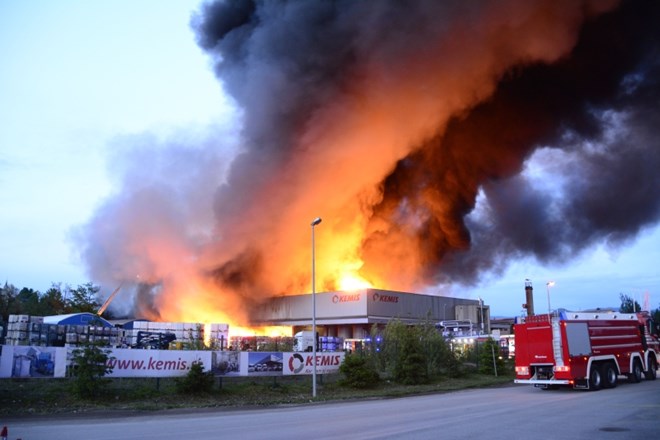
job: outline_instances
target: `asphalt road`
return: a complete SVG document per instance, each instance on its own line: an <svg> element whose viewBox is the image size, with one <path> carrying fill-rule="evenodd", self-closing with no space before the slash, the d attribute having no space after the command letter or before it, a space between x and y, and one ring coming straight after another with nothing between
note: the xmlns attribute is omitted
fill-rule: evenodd
<svg viewBox="0 0 660 440"><path fill-rule="evenodd" d="M315 439L470 439L511 440L529 438L536 440L554 439L637 439L652 440L660 437L660 380L635 384L621 383L617 388L595 392L566 390L544 391L523 385L403 398L337 403L325 403L263 409L225 409L167 412L125 417L69 417L62 419L25 418L0 422L9 428L9 439L36 440L112 440L189 439L193 440L222 439Z"/></svg>

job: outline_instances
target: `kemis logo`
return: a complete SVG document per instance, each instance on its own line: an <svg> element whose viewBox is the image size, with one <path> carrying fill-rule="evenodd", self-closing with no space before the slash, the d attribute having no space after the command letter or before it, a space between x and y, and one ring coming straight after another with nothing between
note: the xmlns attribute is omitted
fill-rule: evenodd
<svg viewBox="0 0 660 440"><path fill-rule="evenodd" d="M300 372L304 367L305 363L304 359L302 355L295 353L297 354L293 354L289 360L289 370L296 374Z"/></svg>
<svg viewBox="0 0 660 440"><path fill-rule="evenodd" d="M338 295L334 295L332 298L332 302L334 303L355 302L360 301L360 295L361 294L357 293L356 294Z"/></svg>
<svg viewBox="0 0 660 440"><path fill-rule="evenodd" d="M317 367L332 367L340 365L342 360L341 356L334 354L330 355L324 354L315 356L316 358L312 355L308 354L304 356L298 353L294 353L289 359L288 366L290 371L296 374L300 373L305 367L313 367L315 359Z"/></svg>
<svg viewBox="0 0 660 440"><path fill-rule="evenodd" d="M374 293L372 298L374 302L385 302L398 303L399 298L398 296L390 295L383 295L376 293Z"/></svg>

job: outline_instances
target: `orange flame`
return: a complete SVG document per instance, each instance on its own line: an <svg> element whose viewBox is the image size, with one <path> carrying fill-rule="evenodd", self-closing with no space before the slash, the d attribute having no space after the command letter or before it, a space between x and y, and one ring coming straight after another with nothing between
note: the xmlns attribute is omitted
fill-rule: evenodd
<svg viewBox="0 0 660 440"><path fill-rule="evenodd" d="M253 327L229 326L229 333L230 337L243 336L258 336L281 337L285 337L292 336L292 328L289 326L267 326Z"/></svg>
<svg viewBox="0 0 660 440"><path fill-rule="evenodd" d="M375 286L405 291L423 285L428 259L423 240L430 234L448 249L463 249L470 244L455 211L457 194L469 202L480 181L467 182L458 171L447 172L442 184L453 190L447 195L435 188L418 194L424 209L407 216L400 213L401 205L387 206L383 181L398 163L442 133L451 117L462 114L492 95L498 79L519 63L554 62L572 48L577 37L577 22L586 14L581 3L543 8L535 14L533 2L520 2L526 8L517 17L516 32L509 32L511 15L495 3L477 15L453 22L448 29L410 51L395 51L397 64L382 66L384 51L377 51L350 69L356 78L347 77L347 93L338 93L314 111L285 140L291 144L291 154L280 154L273 169L261 148L234 162L227 193L199 189L209 187L206 161L188 177L190 189L181 182L178 197L170 197L170 186L160 192L136 191L111 222L104 218L100 232L112 225L122 233L108 235L105 252L111 256L120 247L122 252L112 260L129 278L137 271L144 274L144 280L163 286L149 305L159 319L229 324L236 332L256 333L249 326L249 306L273 295L310 292L312 257L309 224L318 215L324 219L315 229L315 290L351 290ZM434 217L439 226L428 231L421 229L426 216ZM171 198L189 201L183 208L169 205ZM208 218L210 210L197 207L214 205L216 218ZM276 114L271 122L280 121L280 106ZM481 29L466 36L463 29ZM106 265L97 265L99 273L106 271Z"/></svg>
<svg viewBox="0 0 660 440"><path fill-rule="evenodd" d="M360 276L356 274L352 273L348 273L342 276L337 282L339 290L346 291L351 291L369 288L373 287L371 283Z"/></svg>

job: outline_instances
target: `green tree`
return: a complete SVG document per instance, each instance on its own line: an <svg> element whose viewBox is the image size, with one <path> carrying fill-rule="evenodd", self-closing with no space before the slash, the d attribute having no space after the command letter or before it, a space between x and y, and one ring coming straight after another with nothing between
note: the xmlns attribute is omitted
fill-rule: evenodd
<svg viewBox="0 0 660 440"><path fill-rule="evenodd" d="M372 349L371 354L375 360L374 365L387 372L397 381L408 384L425 382L432 378L441 376L458 377L464 374L464 369L448 343L430 320L420 325L407 325L397 320L393 320L386 325L383 331L379 333L372 329Z"/></svg>
<svg viewBox="0 0 660 440"><path fill-rule="evenodd" d="M417 334L425 352L427 373L429 377L441 375L447 375L453 377L461 376L461 367L450 347L448 343L429 318L424 324L416 327Z"/></svg>
<svg viewBox="0 0 660 440"><path fill-rule="evenodd" d="M429 378L427 371L427 361L425 356L418 345L412 345L408 346L405 346L403 350L404 351L402 361L398 366L394 373L394 379L398 382L407 385L414 385L426 383L428 382Z"/></svg>
<svg viewBox="0 0 660 440"><path fill-rule="evenodd" d="M457 351L452 348L452 344L454 343L453 339L444 340L447 353L441 361L441 373L453 378L464 376L466 374L466 370L463 364Z"/></svg>
<svg viewBox="0 0 660 440"><path fill-rule="evenodd" d="M368 355L361 353L350 353L345 356L344 360L339 369L340 373L344 376L340 383L346 386L359 389L364 389L376 387L380 380L379 374L373 364L369 362Z"/></svg>
<svg viewBox="0 0 660 440"><path fill-rule="evenodd" d="M386 371L392 376L398 368L403 359L403 353L402 349L405 344L405 338L406 326L400 320L392 320L386 325L381 334L375 334L372 332L370 348L372 353L378 357L380 368Z"/></svg>
<svg viewBox="0 0 660 440"><path fill-rule="evenodd" d="M65 314L70 312L67 302L62 292L60 285L53 283L49 289L40 297L40 308L44 316L53 315Z"/></svg>
<svg viewBox="0 0 660 440"><path fill-rule="evenodd" d="M72 351L72 367L71 371L74 378L72 385L72 389L75 394L82 398L94 398L100 396L105 390L110 380L104 377L114 369L107 363L111 359L110 354L110 350L104 342L91 342L82 345Z"/></svg>
<svg viewBox="0 0 660 440"><path fill-rule="evenodd" d="M500 348L498 343L494 339L489 337L485 342L481 343L479 359L479 373L485 374L494 375L496 371L499 376L504 372L504 362L501 358Z"/></svg>
<svg viewBox="0 0 660 440"><path fill-rule="evenodd" d="M631 297L620 292L620 297L621 303L619 311L623 313L632 313L641 311L641 305Z"/></svg>
<svg viewBox="0 0 660 440"><path fill-rule="evenodd" d="M382 336L382 343L383 347L382 351L386 367L390 372L395 381L405 384L417 384L427 382L429 377L427 366L427 358L418 326L408 326L397 320L387 324Z"/></svg>
<svg viewBox="0 0 660 440"><path fill-rule="evenodd" d="M35 315L40 316L44 316L41 312L40 305L40 293L33 289L24 287L17 295L17 299L19 306L21 314Z"/></svg>
<svg viewBox="0 0 660 440"><path fill-rule="evenodd" d="M5 282L4 286L0 288L0 317L3 322L8 322L9 315L14 314L20 313L20 304L18 300L18 296L19 290L13 285Z"/></svg>
<svg viewBox="0 0 660 440"><path fill-rule="evenodd" d="M95 313L102 306L98 299L98 292L100 291L100 287L90 282L83 285L78 285L77 288L69 290L70 297L68 303L71 313L79 313L84 312Z"/></svg>

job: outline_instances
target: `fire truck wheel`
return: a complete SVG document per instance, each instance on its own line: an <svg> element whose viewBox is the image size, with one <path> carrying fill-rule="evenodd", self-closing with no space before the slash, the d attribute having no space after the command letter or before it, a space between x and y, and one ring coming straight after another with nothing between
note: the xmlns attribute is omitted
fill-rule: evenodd
<svg viewBox="0 0 660 440"><path fill-rule="evenodd" d="M633 383L639 383L641 380L643 372L641 363L638 359L634 359L633 364L632 371L628 376L629 381Z"/></svg>
<svg viewBox="0 0 660 440"><path fill-rule="evenodd" d="M602 365L601 370L601 374L603 382L603 388L613 388L617 386L618 376L616 368L614 364L610 362L607 362Z"/></svg>
<svg viewBox="0 0 660 440"><path fill-rule="evenodd" d="M656 380L657 376L657 362L652 356L649 360L649 367L648 371L645 372L645 378L648 380Z"/></svg>
<svg viewBox="0 0 660 440"><path fill-rule="evenodd" d="M597 365L592 365L589 377L589 389L595 391L600 390L602 383L602 376L600 370Z"/></svg>

